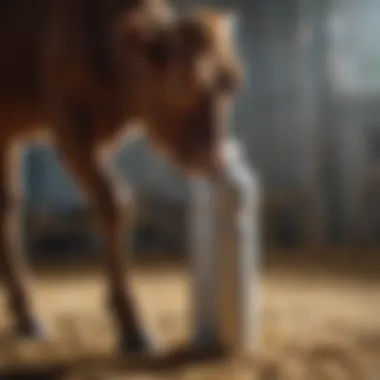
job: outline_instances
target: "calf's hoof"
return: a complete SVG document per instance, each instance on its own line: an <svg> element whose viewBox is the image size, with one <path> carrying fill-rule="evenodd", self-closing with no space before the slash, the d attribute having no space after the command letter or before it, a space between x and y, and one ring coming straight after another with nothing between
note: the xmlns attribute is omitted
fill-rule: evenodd
<svg viewBox="0 0 380 380"><path fill-rule="evenodd" d="M39 320L35 319L27 319L29 320L21 321L16 325L16 330L19 336L30 339L39 339L45 337L45 332L42 324Z"/></svg>
<svg viewBox="0 0 380 380"><path fill-rule="evenodd" d="M118 348L121 353L141 353L146 352L148 353L153 351L155 347L153 341L148 333L144 330L137 330L137 329L127 333L123 333L120 338L119 342L119 346Z"/></svg>
<svg viewBox="0 0 380 380"><path fill-rule="evenodd" d="M196 351L208 351L221 350L225 347L220 340L217 333L212 327L208 326L201 326L196 331L190 345L191 348Z"/></svg>

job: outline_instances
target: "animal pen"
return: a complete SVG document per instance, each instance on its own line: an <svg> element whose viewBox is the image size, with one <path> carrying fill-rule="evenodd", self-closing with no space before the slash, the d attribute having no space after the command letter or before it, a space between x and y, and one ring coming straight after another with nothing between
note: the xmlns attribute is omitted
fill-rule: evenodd
<svg viewBox="0 0 380 380"><path fill-rule="evenodd" d="M108 318L102 295L104 288L98 265L100 243L89 225L94 215L82 202L74 185L52 151L38 147L24 150L23 182L14 212L24 219L23 243L30 263L37 272L34 296L39 314L49 333L43 339L32 341L17 338L9 332L11 322L0 293L0 380L23 378L46 379L111 380L143 377L189 380L288 379L373 380L380 374L380 314L379 215L379 95L375 52L379 50L374 37L380 11L376 0L273 0L247 1L209 0L209 4L231 6L240 10L239 39L247 68L249 82L237 104L230 142L226 153L230 163L223 179L209 181L199 178L189 181L159 159L142 140L119 155L117 165L132 184L136 209L133 229L126 228L126 244L133 245L132 283L143 318L157 343L157 354L117 354L117 332ZM180 1L178 5L194 5L192 1Z"/></svg>

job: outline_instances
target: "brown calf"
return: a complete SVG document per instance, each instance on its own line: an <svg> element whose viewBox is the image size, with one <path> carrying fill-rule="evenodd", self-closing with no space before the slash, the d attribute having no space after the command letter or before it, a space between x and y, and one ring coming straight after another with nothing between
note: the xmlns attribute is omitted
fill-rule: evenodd
<svg viewBox="0 0 380 380"><path fill-rule="evenodd" d="M222 163L218 148L225 132L223 124L238 83L240 70L229 31L231 20L230 15L213 10L201 10L182 17L173 14L169 5L160 0L7 0L0 3L0 155L1 233L0 264L11 310L14 315L18 332L28 336L36 334L36 327L27 293L27 272L18 252L11 252L7 243L6 214L13 199L6 191L5 166L6 150L12 140L28 137L41 130L49 131L62 161L98 212L99 227L105 242L105 264L110 303L123 337L123 348L133 350L143 350L147 344L133 305L129 284L125 280L125 269L123 263L122 217L113 177L99 165L97 159L102 147L112 144L120 130L132 130L132 121L138 120L156 148L187 172L206 174L215 173Z"/></svg>

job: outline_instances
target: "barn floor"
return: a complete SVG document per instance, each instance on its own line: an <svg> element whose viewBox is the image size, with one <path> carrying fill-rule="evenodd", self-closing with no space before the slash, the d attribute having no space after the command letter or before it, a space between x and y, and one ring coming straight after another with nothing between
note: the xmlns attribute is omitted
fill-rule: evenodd
<svg viewBox="0 0 380 380"><path fill-rule="evenodd" d="M260 354L250 360L214 362L186 366L162 373L131 374L111 365L97 366L86 365L76 366L72 373L66 373L64 378L110 380L125 379L231 380L236 379L338 380L343 379L374 380L380 377L380 281L344 277L340 278L319 274L304 276L301 272L279 271L268 271L261 281L261 331ZM42 271L37 274L33 296L38 311L52 336L48 342L18 342L7 329L7 315L2 297L0 297L0 369L11 365L21 368L34 363L51 363L59 358L74 362L79 357L89 353L99 357L106 364L108 356L111 364L114 341L113 331L103 303L104 289L100 272L95 269L85 271ZM137 299L147 325L161 346L167 348L185 342L189 332L189 314L188 279L182 269L168 267L156 270L148 269L134 270L133 283Z"/></svg>

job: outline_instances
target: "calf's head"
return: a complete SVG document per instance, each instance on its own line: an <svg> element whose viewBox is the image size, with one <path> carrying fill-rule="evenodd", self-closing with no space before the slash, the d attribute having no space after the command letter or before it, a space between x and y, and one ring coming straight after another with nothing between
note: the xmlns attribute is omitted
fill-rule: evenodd
<svg viewBox="0 0 380 380"><path fill-rule="evenodd" d="M241 65L235 47L233 32L236 17L230 13L206 9L198 9L189 14L150 31L145 28L144 34L138 29L128 28L128 51L135 55L129 60L128 79L134 98L133 102L140 115L146 122L146 130L154 145L173 162L190 173L210 174L218 170L222 164L221 145L227 133L230 108L236 96L241 80Z"/></svg>

